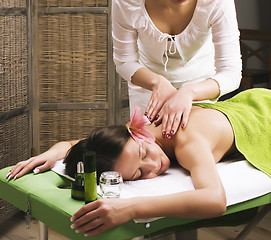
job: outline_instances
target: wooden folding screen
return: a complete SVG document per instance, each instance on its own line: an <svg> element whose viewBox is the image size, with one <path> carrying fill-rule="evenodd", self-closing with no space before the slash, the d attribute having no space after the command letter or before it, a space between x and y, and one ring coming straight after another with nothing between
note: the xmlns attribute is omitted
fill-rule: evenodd
<svg viewBox="0 0 271 240"><path fill-rule="evenodd" d="M32 20L33 46L33 79L37 80L33 85L33 126L34 132L33 136L34 148L39 152L45 151L48 147L61 140L75 139L85 137L92 128L114 123L114 113L113 109L115 89L113 89L115 78L113 72L112 52L110 42L111 35L110 30L110 6L108 0L40 0L38 1L33 1L33 16Z"/></svg>
<svg viewBox="0 0 271 240"><path fill-rule="evenodd" d="M107 125L127 122L129 118L127 84L116 75L112 57L111 18L111 0L0 0L0 110L0 168L14 164L44 151L58 141L83 138L94 128ZM8 204L0 199L0 223L11 209Z"/></svg>
<svg viewBox="0 0 271 240"><path fill-rule="evenodd" d="M0 0L0 168L12 165L19 161L30 158L31 140L30 96L29 85L30 87L29 68L29 33L28 29L29 19L29 11L25 0ZM15 211L14 207L0 199L0 223Z"/></svg>

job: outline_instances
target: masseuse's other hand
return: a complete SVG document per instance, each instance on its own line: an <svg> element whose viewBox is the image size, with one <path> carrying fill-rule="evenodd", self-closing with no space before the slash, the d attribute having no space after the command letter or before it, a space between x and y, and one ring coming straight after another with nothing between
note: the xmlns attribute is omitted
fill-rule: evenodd
<svg viewBox="0 0 271 240"><path fill-rule="evenodd" d="M12 167L7 175L8 179L17 179L21 177L28 172L32 170L33 170L35 174L46 171L46 170L50 169L55 165L56 159L52 151L48 151L36 156L31 158L25 161L18 162L15 166Z"/></svg>
<svg viewBox="0 0 271 240"><path fill-rule="evenodd" d="M180 125L184 129L187 124L188 120L191 110L192 106L193 98L191 91L188 91L185 87L181 87L176 93L172 95L170 99L166 101L161 110L159 113L159 118L155 121L155 125L159 125L162 121L162 133L164 137L169 138L176 133Z"/></svg>
<svg viewBox="0 0 271 240"><path fill-rule="evenodd" d="M159 113L161 109L164 104L173 94L177 92L176 88L172 86L170 82L167 79L160 75L157 75L157 79L155 85L152 90L152 94L146 109L145 114L151 122L159 118Z"/></svg>
<svg viewBox="0 0 271 240"><path fill-rule="evenodd" d="M133 215L131 212L131 207L128 207L129 202L125 199L100 199L93 202L89 203L85 205L74 214L71 219L73 223L71 226L72 230L76 228L76 233L80 233L84 232L86 236L91 236L96 235L107 230L108 229L113 227L124 223L132 219Z"/></svg>

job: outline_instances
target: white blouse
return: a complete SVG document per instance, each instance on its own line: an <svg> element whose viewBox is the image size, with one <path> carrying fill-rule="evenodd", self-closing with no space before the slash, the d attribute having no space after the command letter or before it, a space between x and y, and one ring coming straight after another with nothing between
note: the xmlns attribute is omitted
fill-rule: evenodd
<svg viewBox="0 0 271 240"><path fill-rule="evenodd" d="M152 71L165 77L177 88L187 84L203 81L207 78L215 79L218 83L220 88L220 96L230 92L238 88L240 83L242 66L239 41L239 33L236 15L234 0L197 0L197 4L192 19L185 29L179 34L174 36L161 32L152 21L147 12L145 6L145 0L112 0L112 28L114 60L116 66L116 70L122 78L128 81L129 87L130 102L132 110L136 104L144 108L149 100L150 95L150 91L141 88L131 83L131 78L136 71L141 67L145 67ZM139 94L146 94L139 98Z"/></svg>

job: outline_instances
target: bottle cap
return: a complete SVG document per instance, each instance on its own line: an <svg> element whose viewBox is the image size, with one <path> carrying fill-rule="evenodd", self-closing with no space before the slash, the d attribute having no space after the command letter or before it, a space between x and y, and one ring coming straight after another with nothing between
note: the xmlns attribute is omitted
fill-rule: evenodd
<svg viewBox="0 0 271 240"><path fill-rule="evenodd" d="M84 173L84 166L83 162L78 162L77 165L77 173Z"/></svg>
<svg viewBox="0 0 271 240"><path fill-rule="evenodd" d="M84 167L84 172L86 173L90 173L96 171L96 155L94 151L90 151L86 153L85 153L83 157Z"/></svg>

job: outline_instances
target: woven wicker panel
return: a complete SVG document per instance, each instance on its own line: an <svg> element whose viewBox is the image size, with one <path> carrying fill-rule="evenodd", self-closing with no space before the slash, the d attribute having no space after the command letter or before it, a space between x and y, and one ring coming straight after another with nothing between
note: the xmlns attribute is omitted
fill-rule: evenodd
<svg viewBox="0 0 271 240"><path fill-rule="evenodd" d="M67 140L73 140L82 138L87 136L91 130L97 127L103 127L107 125L107 110L60 110L58 111L44 111L40 112L40 124L41 148L41 152L43 152L56 143L60 141Z"/></svg>
<svg viewBox="0 0 271 240"><path fill-rule="evenodd" d="M124 100L129 99L128 92L128 86L127 81L122 79L121 84L121 99Z"/></svg>
<svg viewBox="0 0 271 240"><path fill-rule="evenodd" d="M40 101L45 103L60 102L82 102L107 101L107 15L103 14L84 14L80 15L64 14L57 15L48 15L40 16L39 23L39 29L40 33L39 38L39 55Z"/></svg>
<svg viewBox="0 0 271 240"><path fill-rule="evenodd" d="M121 100L127 100L129 99L128 90L128 85L126 80L121 79ZM125 124L129 121L130 117L130 112L129 107L126 107L121 109L121 123L123 124Z"/></svg>
<svg viewBox="0 0 271 240"><path fill-rule="evenodd" d="M0 88L0 112L2 112L17 108L28 104L28 99L27 95L28 91L28 85L27 60L28 56L27 51L27 37L26 16L0 16L0 36L1 40L0 43Z"/></svg>
<svg viewBox="0 0 271 240"><path fill-rule="evenodd" d="M29 119L27 115L28 114L25 114L0 122L0 169L9 166L13 165L18 162L28 159L30 157L30 153L29 138L30 140L29 131ZM15 210L14 206L1 199L0 200L0 223L13 215Z"/></svg>
<svg viewBox="0 0 271 240"><path fill-rule="evenodd" d="M105 7L108 5L108 1L106 0L39 0L39 6L42 7Z"/></svg>
<svg viewBox="0 0 271 240"><path fill-rule="evenodd" d="M30 153L29 138L30 140L29 131L29 119L28 114L24 114L17 116L2 122L0 122L0 169L14 164L20 161L26 160L30 157Z"/></svg>
<svg viewBox="0 0 271 240"><path fill-rule="evenodd" d="M130 111L129 107L125 107L127 108L122 108L121 111L121 123L119 124L127 124L127 123L130 119Z"/></svg>
<svg viewBox="0 0 271 240"><path fill-rule="evenodd" d="M26 7L26 0L0 0L0 7L10 8L13 7Z"/></svg>
<svg viewBox="0 0 271 240"><path fill-rule="evenodd" d="M15 213L19 211L20 210L16 208L11 204L1 199L0 200L0 225L4 223L7 219L12 217Z"/></svg>
<svg viewBox="0 0 271 240"><path fill-rule="evenodd" d="M13 165L18 162L29 158L31 153L30 154L29 138L30 140L29 131L29 125L28 116L25 114L18 116L2 122L0 122L0 169L9 166ZM6 220L7 218L12 217L17 210L13 205L1 199L0 200L0 224Z"/></svg>

